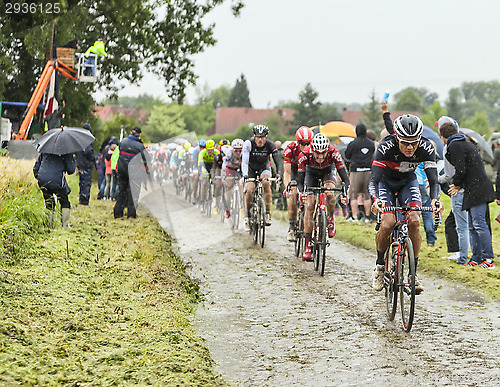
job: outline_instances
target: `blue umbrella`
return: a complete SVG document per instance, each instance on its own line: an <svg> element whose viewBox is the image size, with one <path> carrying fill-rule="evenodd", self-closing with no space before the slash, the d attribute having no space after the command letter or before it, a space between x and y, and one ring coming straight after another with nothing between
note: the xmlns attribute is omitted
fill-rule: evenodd
<svg viewBox="0 0 500 387"><path fill-rule="evenodd" d="M424 126L423 133L423 137L424 137L430 140L434 143L436 147L437 153L440 159L443 159L443 153L444 143L440 137L439 134L429 127L428 126Z"/></svg>

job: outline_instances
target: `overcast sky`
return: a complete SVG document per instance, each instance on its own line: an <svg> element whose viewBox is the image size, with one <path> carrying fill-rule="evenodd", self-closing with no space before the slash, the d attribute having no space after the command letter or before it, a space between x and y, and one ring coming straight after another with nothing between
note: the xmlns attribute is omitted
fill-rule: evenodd
<svg viewBox="0 0 500 387"><path fill-rule="evenodd" d="M299 93L309 81L319 94L318 99L323 102L367 103L372 89L380 98L386 89L394 93L408 86L423 87L439 94L440 101L446 101L449 88L458 87L465 81L491 81L500 79L500 1L496 0L343 0L246 0L240 18L233 17L228 4L214 11L208 21L216 23L215 31L216 45L196 57L195 73L199 75L198 85L207 85L213 89L225 84L232 87L241 73L246 77L253 107L260 108L271 107L281 100L298 100ZM167 100L162 82L149 75L139 87L129 86L118 95L133 95L148 93ZM194 88L189 88L187 102L194 103L196 96Z"/></svg>

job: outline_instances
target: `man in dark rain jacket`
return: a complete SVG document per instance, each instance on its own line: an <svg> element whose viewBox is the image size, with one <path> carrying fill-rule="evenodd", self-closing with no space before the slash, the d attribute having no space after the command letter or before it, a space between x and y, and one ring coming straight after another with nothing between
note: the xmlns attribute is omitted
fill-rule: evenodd
<svg viewBox="0 0 500 387"><path fill-rule="evenodd" d="M122 140L119 146L118 173L118 191L116 203L114 207L114 218L122 218L125 207L127 207L127 217L137 218L136 210L133 198L138 198L141 182L129 178L129 163L136 155L140 153L145 157L145 148L140 138L141 136L141 129L138 127L134 127L128 137Z"/></svg>
<svg viewBox="0 0 500 387"><path fill-rule="evenodd" d="M455 195L464 187L464 195L462 209L468 212L470 244L472 252L471 261L465 265L478 266L485 268L494 268L491 232L489 224L489 212L488 203L496 200L493 185L486 173L482 159L478 150L473 144L467 141L465 135L458 133L457 127L451 123L445 123L439 129L440 134L447 145L446 159L455 167L455 174L452 179L449 191L449 195Z"/></svg>
<svg viewBox="0 0 500 387"><path fill-rule="evenodd" d="M89 203L91 186L92 184L92 170L97 167L96 160L92 144L91 144L83 151L75 153L79 175L79 203L83 205L88 205ZM89 123L84 123L81 128L91 131L91 127Z"/></svg>
<svg viewBox="0 0 500 387"><path fill-rule="evenodd" d="M53 212L55 208L54 194L56 195L61 206L61 219L63 228L69 228L70 208L70 204L68 196L71 191L65 179L65 173L72 174L75 172L76 164L72 154L58 155L41 153L38 158L33 168L34 176L38 180L38 184L42 191L46 208L50 211L48 215L49 219L49 226L54 227L54 216Z"/></svg>

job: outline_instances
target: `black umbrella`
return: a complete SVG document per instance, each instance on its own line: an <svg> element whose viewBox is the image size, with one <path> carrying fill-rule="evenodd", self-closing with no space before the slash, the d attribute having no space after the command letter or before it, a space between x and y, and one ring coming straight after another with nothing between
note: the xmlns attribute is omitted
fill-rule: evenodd
<svg viewBox="0 0 500 387"><path fill-rule="evenodd" d="M66 127L62 127L49 130L37 140L33 144L38 153L44 153L60 155L74 153L80 151L82 151L95 140L95 138L90 131L80 128Z"/></svg>
<svg viewBox="0 0 500 387"><path fill-rule="evenodd" d="M491 163L493 163L494 156L491 147L485 139L477 132L473 130L466 128L460 128L459 131L467 136L472 139L479 149L484 161Z"/></svg>

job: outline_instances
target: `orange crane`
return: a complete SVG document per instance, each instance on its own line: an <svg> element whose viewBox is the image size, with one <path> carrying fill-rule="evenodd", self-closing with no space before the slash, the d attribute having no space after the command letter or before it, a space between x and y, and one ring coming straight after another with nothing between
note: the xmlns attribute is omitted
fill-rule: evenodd
<svg viewBox="0 0 500 387"><path fill-rule="evenodd" d="M58 71L65 77L69 79L78 80L78 72L57 59L53 60L49 60L46 64L36 87L27 106L27 112L24 118L17 134L13 136L13 140L26 140L28 135L28 130L31 124L34 115L39 104L50 81L52 75L54 71Z"/></svg>

